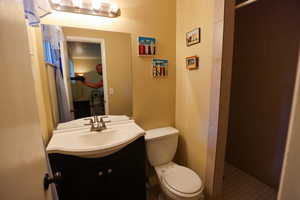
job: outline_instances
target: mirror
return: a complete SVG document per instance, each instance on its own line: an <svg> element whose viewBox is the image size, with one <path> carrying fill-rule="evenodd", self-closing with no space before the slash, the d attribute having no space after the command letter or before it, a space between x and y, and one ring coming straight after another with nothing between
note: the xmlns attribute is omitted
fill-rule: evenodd
<svg viewBox="0 0 300 200"><path fill-rule="evenodd" d="M44 50L44 59L46 62L48 83L52 110L54 121L58 123L69 121L75 119L87 117L94 115L123 115L132 116L132 85L131 62L131 35L127 33L121 33L69 27L60 27L49 25L43 25L42 30Z"/></svg>
<svg viewBox="0 0 300 200"><path fill-rule="evenodd" d="M71 83L71 87L75 119L80 118L87 117L93 115L105 115L105 111L109 108L105 108L104 89L103 72L103 68L101 56L101 43L75 42L71 41L67 41L68 54L69 60L69 67Z"/></svg>

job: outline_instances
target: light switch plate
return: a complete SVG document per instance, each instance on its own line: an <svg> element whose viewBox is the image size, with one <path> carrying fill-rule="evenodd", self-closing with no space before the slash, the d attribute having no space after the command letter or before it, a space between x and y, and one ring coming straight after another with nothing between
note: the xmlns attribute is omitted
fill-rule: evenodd
<svg viewBox="0 0 300 200"><path fill-rule="evenodd" d="M112 95L114 94L114 88L109 88L109 94Z"/></svg>

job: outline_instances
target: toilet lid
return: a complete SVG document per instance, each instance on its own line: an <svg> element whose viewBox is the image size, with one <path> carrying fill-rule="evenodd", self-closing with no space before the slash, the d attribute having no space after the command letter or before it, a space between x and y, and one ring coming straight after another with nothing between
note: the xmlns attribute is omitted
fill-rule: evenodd
<svg viewBox="0 0 300 200"><path fill-rule="evenodd" d="M163 177L164 181L168 186L177 191L182 193L191 194L198 192L202 187L202 182L198 175L193 171L192 170L185 167L179 166L170 169L164 173Z"/></svg>

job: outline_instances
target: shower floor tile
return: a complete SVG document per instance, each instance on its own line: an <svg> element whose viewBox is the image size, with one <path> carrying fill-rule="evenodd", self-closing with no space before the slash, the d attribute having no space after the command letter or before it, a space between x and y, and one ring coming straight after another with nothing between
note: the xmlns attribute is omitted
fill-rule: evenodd
<svg viewBox="0 0 300 200"><path fill-rule="evenodd" d="M223 187L223 199L221 200L276 200L277 194L275 190L269 186L263 183L239 169L227 163L226 165L225 163L225 175Z"/></svg>

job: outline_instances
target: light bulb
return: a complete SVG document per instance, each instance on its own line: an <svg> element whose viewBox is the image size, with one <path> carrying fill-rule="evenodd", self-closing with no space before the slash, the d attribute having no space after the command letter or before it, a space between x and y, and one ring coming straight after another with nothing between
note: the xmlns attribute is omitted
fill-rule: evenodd
<svg viewBox="0 0 300 200"><path fill-rule="evenodd" d="M72 0L73 6L79 8L83 7L82 6L82 0Z"/></svg>
<svg viewBox="0 0 300 200"><path fill-rule="evenodd" d="M116 5L118 4L112 3L110 6L110 8L111 12L116 13L119 9L120 8Z"/></svg>
<svg viewBox="0 0 300 200"><path fill-rule="evenodd" d="M54 4L60 4L61 2L61 0L52 0L50 1Z"/></svg>
<svg viewBox="0 0 300 200"><path fill-rule="evenodd" d="M94 10L99 10L101 6L101 2L102 4L101 0L93 0L92 2L92 6Z"/></svg>

